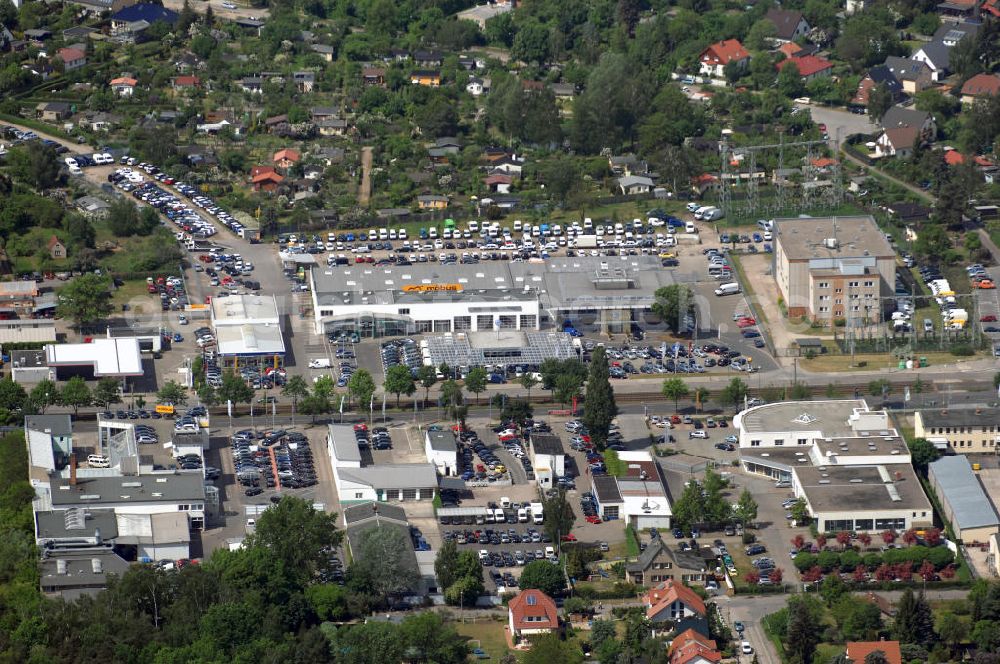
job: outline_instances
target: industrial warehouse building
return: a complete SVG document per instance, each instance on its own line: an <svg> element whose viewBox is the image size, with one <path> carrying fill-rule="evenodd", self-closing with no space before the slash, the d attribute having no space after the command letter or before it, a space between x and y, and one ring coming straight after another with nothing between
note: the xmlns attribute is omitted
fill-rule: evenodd
<svg viewBox="0 0 1000 664"><path fill-rule="evenodd" d="M871 215L842 217L778 219L774 223L775 240L773 273L790 318L804 316L828 325L836 320L880 322L882 315L883 298L893 295L895 280L895 252Z"/></svg>
<svg viewBox="0 0 1000 664"><path fill-rule="evenodd" d="M473 265L424 263L401 266L365 265L314 267L309 274L317 334L341 329L355 331L365 336L386 336L422 333L479 332L499 329L539 330L544 321L558 322L568 317L590 319L604 332L625 332L638 315L651 310L656 289L675 283L672 273L664 269L656 256L588 257L580 256L527 262L499 261Z"/></svg>
<svg viewBox="0 0 1000 664"><path fill-rule="evenodd" d="M940 449L949 449L960 454L980 453L995 454L997 450L997 441L1000 436L1000 412L992 408L977 408L949 409L939 410L923 410L915 412L914 421L914 436L926 439Z"/></svg>
<svg viewBox="0 0 1000 664"><path fill-rule="evenodd" d="M1000 519L992 501L973 470L967 458L961 454L942 457L928 465L928 479L939 500L944 517L951 525L956 538L968 544L989 542L991 537L1000 532Z"/></svg>
<svg viewBox="0 0 1000 664"><path fill-rule="evenodd" d="M824 532L848 531L875 532L930 526L933 521L933 510L912 467L909 450L884 411L870 411L864 399L803 402L779 402L752 407L739 413L732 422L739 432L740 462L746 472L765 475L788 485L797 497L804 499L810 515Z"/></svg>
<svg viewBox="0 0 1000 664"><path fill-rule="evenodd" d="M328 425L327 442L337 493L341 503L346 506L374 501L386 502L432 501L438 487L438 477L435 464L429 463L364 465L352 425Z"/></svg>

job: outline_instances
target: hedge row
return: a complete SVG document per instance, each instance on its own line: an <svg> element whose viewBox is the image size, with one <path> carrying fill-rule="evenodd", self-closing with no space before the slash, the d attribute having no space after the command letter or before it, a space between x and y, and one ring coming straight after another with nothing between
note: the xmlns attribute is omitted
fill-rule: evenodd
<svg viewBox="0 0 1000 664"><path fill-rule="evenodd" d="M869 570L874 570L883 564L890 565L911 562L916 568L926 560L931 562L937 571L954 562L954 554L945 546L930 547L922 546L911 546L906 548L890 549L882 553L874 552L862 554L853 549L840 552L825 550L817 554L801 552L794 557L794 565L799 572L804 572L818 565L825 574L836 568L846 572L852 571L860 565Z"/></svg>

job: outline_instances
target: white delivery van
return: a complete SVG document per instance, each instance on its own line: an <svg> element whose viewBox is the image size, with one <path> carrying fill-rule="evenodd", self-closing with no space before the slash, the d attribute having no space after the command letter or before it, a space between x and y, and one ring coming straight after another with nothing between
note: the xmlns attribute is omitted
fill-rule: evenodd
<svg viewBox="0 0 1000 664"><path fill-rule="evenodd" d="M309 368L317 369L324 368L331 368L331 362L329 358L316 358L309 361Z"/></svg>
<svg viewBox="0 0 1000 664"><path fill-rule="evenodd" d="M106 456L102 455L93 454L88 456L88 466L95 468L110 468L110 461Z"/></svg>
<svg viewBox="0 0 1000 664"><path fill-rule="evenodd" d="M697 230L693 222L689 221L685 223L685 232L689 234L697 233Z"/></svg>
<svg viewBox="0 0 1000 664"><path fill-rule="evenodd" d="M494 517L495 523L504 523L506 520L506 516L503 509L499 508L495 508L493 511L494 513Z"/></svg>
<svg viewBox="0 0 1000 664"><path fill-rule="evenodd" d="M518 509L518 523L528 523L528 514L526 509L522 507Z"/></svg>
<svg viewBox="0 0 1000 664"><path fill-rule="evenodd" d="M722 296L741 293L741 289L739 284L734 282L722 283L715 291L715 296Z"/></svg>
<svg viewBox="0 0 1000 664"><path fill-rule="evenodd" d="M713 208L702 216L702 220L707 221L715 221L721 219L724 215L723 211L717 208Z"/></svg>
<svg viewBox="0 0 1000 664"><path fill-rule="evenodd" d="M505 509L510 508L511 504L511 499L508 497L501 497L499 503L501 507Z"/></svg>
<svg viewBox="0 0 1000 664"><path fill-rule="evenodd" d="M531 508L532 519L534 524L539 525L543 524L544 520L544 516L543 505L541 502L532 502L530 506Z"/></svg>

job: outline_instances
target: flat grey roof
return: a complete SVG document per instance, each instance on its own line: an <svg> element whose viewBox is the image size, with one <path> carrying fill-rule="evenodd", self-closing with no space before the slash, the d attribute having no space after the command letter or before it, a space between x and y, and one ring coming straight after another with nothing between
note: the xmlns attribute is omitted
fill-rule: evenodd
<svg viewBox="0 0 1000 664"><path fill-rule="evenodd" d="M925 427L958 426L995 426L1000 425L1000 409L992 408L984 408L978 409L966 408L954 409L950 408L939 410L923 410L917 411Z"/></svg>
<svg viewBox="0 0 1000 664"><path fill-rule="evenodd" d="M353 526L370 520L389 520L405 524L407 523L407 517L404 509L398 506L381 502L371 502L344 507L343 512L344 521L347 526Z"/></svg>
<svg viewBox="0 0 1000 664"><path fill-rule="evenodd" d="M474 265L425 263L402 266L384 266L364 265L316 267L313 272L317 301L322 306L347 306L361 304L400 304L420 302L449 302L479 300L492 302L538 300L547 308L629 308L648 307L655 301L654 294L658 288L676 283L672 272L663 269L657 256L643 256L551 258L545 261L503 261L485 262ZM462 291L403 292L403 286L458 284Z"/></svg>
<svg viewBox="0 0 1000 664"><path fill-rule="evenodd" d="M1000 525L1000 519L992 502L973 471L967 457L963 455L949 455L941 458L929 464L928 473L931 480L938 488L940 499L950 507L955 525L960 529L965 529Z"/></svg>
<svg viewBox="0 0 1000 664"><path fill-rule="evenodd" d="M434 465L429 463L422 464L390 464L378 465L360 468L339 468L339 474L342 478L378 489L414 489L435 488L439 485L437 475Z"/></svg>
<svg viewBox="0 0 1000 664"><path fill-rule="evenodd" d="M96 588L106 584L107 574L123 575L129 568L129 563L116 554L102 550L91 552L67 554L46 558L41 561L41 573L40 584L44 591L50 589L57 591L76 588ZM66 561L66 572L62 575L58 571L58 560ZM101 571L94 572L96 560Z"/></svg>
<svg viewBox="0 0 1000 664"><path fill-rule="evenodd" d="M774 468L788 472L794 467L812 464L809 456L810 446L806 445L801 446L793 445L789 447L765 448L761 447L749 448L739 448L740 460L745 463L754 463Z"/></svg>
<svg viewBox="0 0 1000 664"><path fill-rule="evenodd" d="M71 436L73 431L71 418L69 414L52 414L48 415L33 415L25 417L25 427L27 430L40 431L47 431L54 436Z"/></svg>
<svg viewBox="0 0 1000 664"><path fill-rule="evenodd" d="M444 452L457 452L457 446L454 434L449 430L437 430L427 431L426 435L430 443L431 449Z"/></svg>
<svg viewBox="0 0 1000 664"><path fill-rule="evenodd" d="M592 477L592 484L598 501L604 503L619 503L623 502L616 478L605 475Z"/></svg>
<svg viewBox="0 0 1000 664"><path fill-rule="evenodd" d="M779 219L775 220L776 241L790 260L806 260L814 258L848 258L868 255L890 258L896 254L875 222L874 218L868 215L855 216ZM836 238L838 242L837 248L829 248L824 241L830 238Z"/></svg>
<svg viewBox="0 0 1000 664"><path fill-rule="evenodd" d="M537 454L546 454L556 456L564 454L564 452L561 440L558 436L551 434L544 434L540 433L531 435L531 445Z"/></svg>
<svg viewBox="0 0 1000 664"><path fill-rule="evenodd" d="M328 427L328 436L332 442L335 458L340 461L361 462L361 453L352 426L348 425L329 424Z"/></svg>
<svg viewBox="0 0 1000 664"><path fill-rule="evenodd" d="M427 337L426 342L432 365L437 366L444 362L453 367L466 367L490 365L509 365L530 364L539 365L546 359L565 359L578 357L570 336L564 332L548 331L539 332L524 330L501 329L494 332L469 332Z"/></svg>
<svg viewBox="0 0 1000 664"><path fill-rule="evenodd" d="M79 507L67 510L50 511L39 511L35 513L37 539L53 539L91 537L95 536L95 531L99 530L102 540L114 540L118 533L117 521L114 511L109 509L95 510L86 510Z"/></svg>
<svg viewBox="0 0 1000 664"><path fill-rule="evenodd" d="M820 438L815 440L821 456L825 458L830 451L833 455L856 456L891 455L900 457L898 463L904 463L909 458L910 454L905 442L896 435L886 436L870 435L866 437L850 437Z"/></svg>
<svg viewBox="0 0 1000 664"><path fill-rule="evenodd" d="M118 476L79 478L75 486L71 486L68 478L53 479L51 493L53 506L77 506L109 504L189 501L196 502L205 500L204 478L199 474L158 474L143 476Z"/></svg>
<svg viewBox="0 0 1000 664"><path fill-rule="evenodd" d="M855 409L867 410L867 403L861 399L838 400L779 402L753 407L738 414L739 426L748 433L811 431L821 431L825 437L851 436L856 435L848 421Z"/></svg>
<svg viewBox="0 0 1000 664"><path fill-rule="evenodd" d="M795 466L794 471L805 496L814 511L819 512L835 511L860 513L891 510L923 511L930 515L932 508L911 466L907 464L896 464L889 466Z"/></svg>

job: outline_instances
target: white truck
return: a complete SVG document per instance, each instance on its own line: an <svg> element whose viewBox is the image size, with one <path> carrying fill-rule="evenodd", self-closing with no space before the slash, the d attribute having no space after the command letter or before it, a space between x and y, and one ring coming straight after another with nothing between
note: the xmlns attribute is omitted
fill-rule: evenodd
<svg viewBox="0 0 1000 664"><path fill-rule="evenodd" d="M329 358L316 358L309 361L309 368L318 369L327 368L331 368L331 362Z"/></svg>
<svg viewBox="0 0 1000 664"><path fill-rule="evenodd" d="M533 523L537 525L543 524L544 516L543 504L540 502L532 502L530 505L531 514Z"/></svg>
<svg viewBox="0 0 1000 664"><path fill-rule="evenodd" d="M722 296L741 293L740 284L733 282L720 284L722 285L714 291L716 296Z"/></svg>
<svg viewBox="0 0 1000 664"><path fill-rule="evenodd" d="M597 236L593 234L589 234L585 235L578 235L575 240L577 248L597 248L598 246Z"/></svg>

